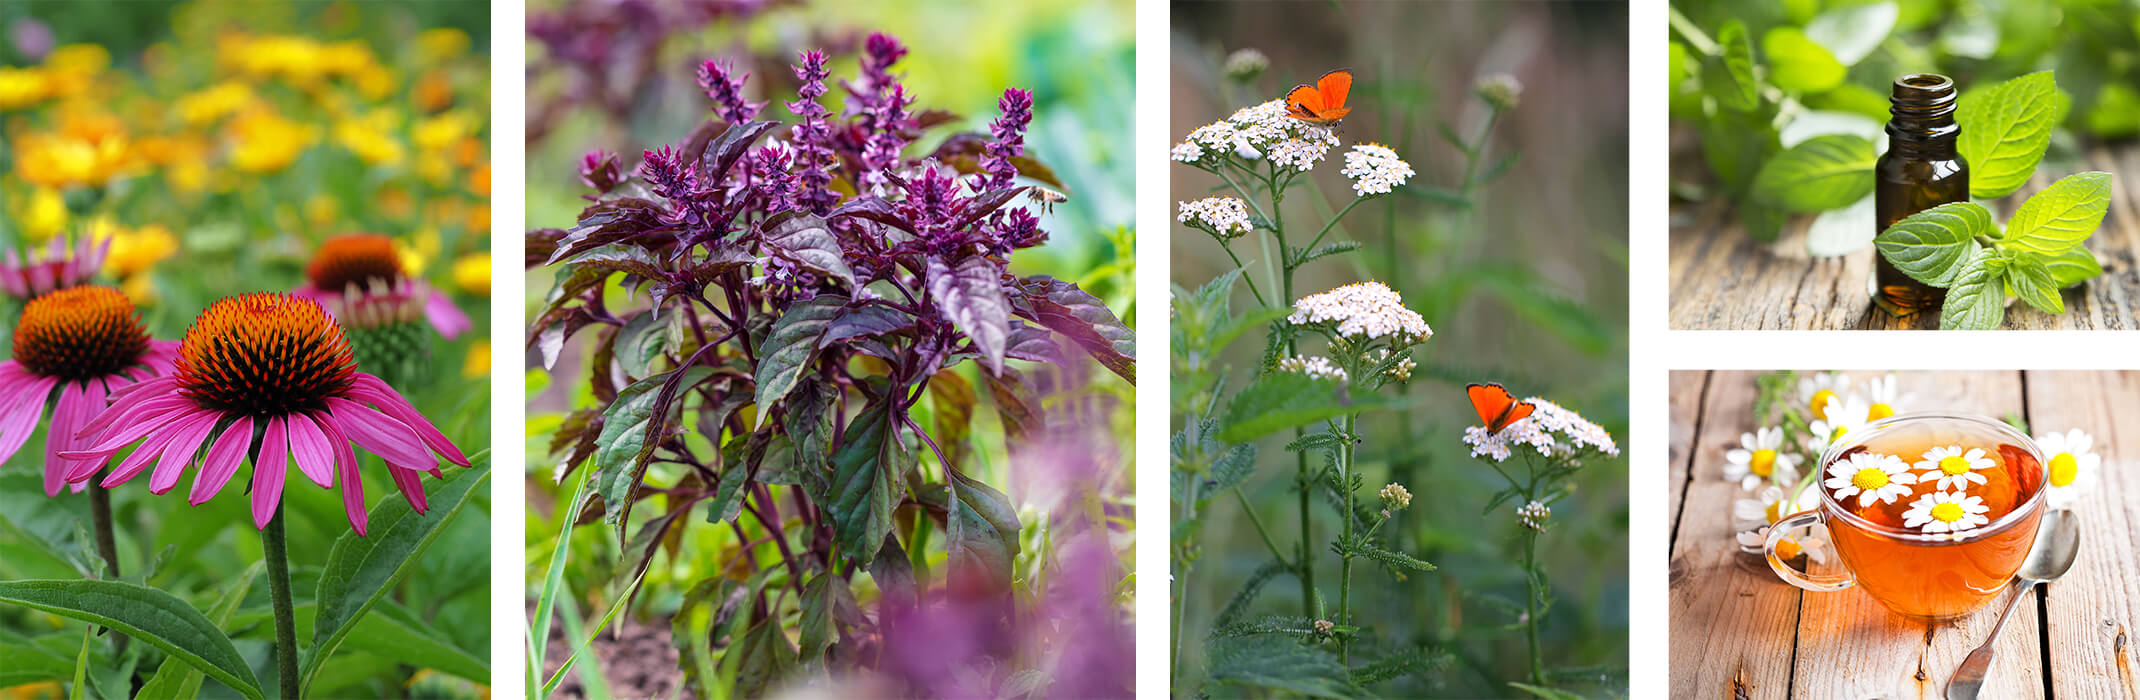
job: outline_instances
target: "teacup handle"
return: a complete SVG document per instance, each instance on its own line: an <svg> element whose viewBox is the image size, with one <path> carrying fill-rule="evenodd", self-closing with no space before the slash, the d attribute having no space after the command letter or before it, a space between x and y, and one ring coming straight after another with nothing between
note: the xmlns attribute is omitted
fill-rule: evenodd
<svg viewBox="0 0 2140 700"><path fill-rule="evenodd" d="M1847 564L1843 565L1844 573L1818 575L1801 572L1788 566L1776 555L1776 549L1786 533L1823 523L1824 518L1818 509L1786 517L1771 527L1763 545L1763 555L1769 565L1780 578L1793 585L1806 590L1822 592L1838 591L1849 588L1855 584L1855 575L1848 572Z"/></svg>

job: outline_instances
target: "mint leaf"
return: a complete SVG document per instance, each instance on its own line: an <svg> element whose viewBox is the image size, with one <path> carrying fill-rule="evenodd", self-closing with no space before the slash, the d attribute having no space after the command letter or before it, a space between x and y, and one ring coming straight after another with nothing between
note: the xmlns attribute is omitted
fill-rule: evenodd
<svg viewBox="0 0 2140 700"><path fill-rule="evenodd" d="M1874 184L1872 174L1876 161L1872 142L1861 137L1845 134L1828 134L1810 139L1781 153L1764 165L1755 178L1751 194L1756 200L1793 212L1823 211L1848 206L1870 193Z"/></svg>
<svg viewBox="0 0 2140 700"><path fill-rule="evenodd" d="M1882 256L1910 277L1931 286L1945 288L1951 286L1963 273L1964 267L1982 247L1975 242L1975 236L1988 234L1994 231L1990 212L1980 205L1970 202L1955 202L1935 207L1904 218L1880 233L1875 239L1876 246Z"/></svg>
<svg viewBox="0 0 2140 700"><path fill-rule="evenodd" d="M2063 302L2055 279L2041 258L2032 254L2010 258L2006 278L2006 290L2038 310L2054 314L2062 314L2064 310Z"/></svg>
<svg viewBox="0 0 2140 700"><path fill-rule="evenodd" d="M2005 303L2003 279L2007 262L1990 249L1981 249L1971 256L1946 296L1940 321L1940 330L1993 330L2002 326Z"/></svg>
<svg viewBox="0 0 2140 700"><path fill-rule="evenodd" d="M1824 47L1808 38L1804 33L1795 27L1783 26L1769 30L1763 37L1762 48L1768 58L1769 80L1780 89L1796 93L1814 93L1823 92L1841 83L1845 75L1846 67Z"/></svg>
<svg viewBox="0 0 2140 700"><path fill-rule="evenodd" d="M1822 13L1807 24L1804 31L1806 37L1823 46L1843 65L1854 65L1878 47L1888 36L1899 19L1899 8L1893 1L1835 9Z"/></svg>
<svg viewBox="0 0 2140 700"><path fill-rule="evenodd" d="M1960 127L1957 147L1968 164L1972 196L1981 199L1997 198L2013 192L2026 183L2043 157L2059 108L2058 91L2051 71L2043 71L2022 76L1985 89L1970 92L1962 97L1955 118Z"/></svg>
<svg viewBox="0 0 2140 700"><path fill-rule="evenodd" d="M2044 259L2045 266L2050 272L2057 286L2062 289L2102 274L2103 269L2093 254L2083 246L2076 246L2061 255Z"/></svg>
<svg viewBox="0 0 2140 700"><path fill-rule="evenodd" d="M2031 197L2014 212L2008 223L2006 235L2000 246L2015 252L2031 252L2047 257L2056 257L2079 245L2099 227L2109 205L2111 174L2098 171L2089 171L2065 177Z"/></svg>
<svg viewBox="0 0 2140 700"><path fill-rule="evenodd" d="M1720 47L1720 53L1715 64L1707 67L1702 71L1705 90L1715 98L1720 106L1740 112L1753 111L1759 104L1758 84L1755 79L1753 46L1742 21L1733 18L1719 29L1716 39Z"/></svg>
<svg viewBox="0 0 2140 700"><path fill-rule="evenodd" d="M1782 149L1779 131L1766 119L1754 114L1724 111L1699 121L1704 158L1714 173L1735 196L1748 189L1765 163Z"/></svg>

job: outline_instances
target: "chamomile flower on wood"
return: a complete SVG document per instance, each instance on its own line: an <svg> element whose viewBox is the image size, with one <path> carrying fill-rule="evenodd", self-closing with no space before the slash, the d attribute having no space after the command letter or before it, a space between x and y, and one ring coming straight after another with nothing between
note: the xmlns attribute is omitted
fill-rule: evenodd
<svg viewBox="0 0 2140 700"><path fill-rule="evenodd" d="M1850 385L1847 374L1822 372L1801 379L1798 388L1799 399L1808 409L1810 417L1814 419L1826 418L1827 403L1849 393Z"/></svg>
<svg viewBox="0 0 2140 700"><path fill-rule="evenodd" d="M1777 553L1780 558L1788 560L1804 554L1813 563L1826 564L1827 558L1828 531L1824 525L1816 524L1808 528L1808 534L1798 537L1786 537L1778 541ZM1759 554L1762 550L1769 530L1768 525L1756 529L1737 533L1736 539L1742 551Z"/></svg>
<svg viewBox="0 0 2140 700"><path fill-rule="evenodd" d="M1977 496L1968 496L1958 492L1939 491L1922 495L1903 514L1905 527L1921 529L1924 533L1940 533L1957 532L1987 524L1989 507Z"/></svg>
<svg viewBox="0 0 2140 700"><path fill-rule="evenodd" d="M1863 427L1870 422L1870 406L1864 398L1853 394L1839 398L1832 397L1826 404L1825 417L1812 421L1804 445L1812 452L1824 452L1828 446L1842 439L1852 431Z"/></svg>
<svg viewBox="0 0 2140 700"><path fill-rule="evenodd" d="M1828 476L1823 485L1832 490L1835 498L1840 502L1855 494L1861 507L1869 506L1875 501L1890 503L1912 491L1917 477L1903 460L1893 455L1860 452L1835 463L1827 469Z"/></svg>
<svg viewBox="0 0 2140 700"><path fill-rule="evenodd" d="M2052 433L2035 438L2038 445L2048 457L2046 467L2048 498L2052 507L2057 508L2069 506L2094 486L2100 470L2101 456L2093 451L2093 437L2077 428L2063 433Z"/></svg>
<svg viewBox="0 0 2140 700"><path fill-rule="evenodd" d="M1770 486L1763 489L1753 498L1736 499L1733 506L1733 518L1743 528L1752 525L1761 526L1772 525L1789 516L1815 509L1818 505L1818 492L1811 488L1801 489L1796 498L1789 497L1783 487Z"/></svg>
<svg viewBox="0 0 2140 700"><path fill-rule="evenodd" d="M1763 427L1752 433L1742 433L1741 447L1729 450L1726 454L1725 479L1739 482L1743 489L1753 490L1765 482L1784 483L1795 481L1798 477L1797 465L1800 459L1797 455L1781 452L1785 433L1782 429Z"/></svg>
<svg viewBox="0 0 2140 700"><path fill-rule="evenodd" d="M1922 455L1923 459L1913 464L1914 468L1922 472L1918 478L1920 483L1936 480L1935 488L1946 490L1965 491L1970 483L1981 485L1988 483L1986 477L1976 472L1994 467L1995 463L1982 448L1970 448L1965 451L1962 446L1936 446Z"/></svg>
<svg viewBox="0 0 2140 700"><path fill-rule="evenodd" d="M1891 373L1867 380L1864 385L1863 395L1869 403L1868 420L1875 421L1891 417L1899 412L1901 407L1913 399L1914 395L1900 393L1896 376Z"/></svg>

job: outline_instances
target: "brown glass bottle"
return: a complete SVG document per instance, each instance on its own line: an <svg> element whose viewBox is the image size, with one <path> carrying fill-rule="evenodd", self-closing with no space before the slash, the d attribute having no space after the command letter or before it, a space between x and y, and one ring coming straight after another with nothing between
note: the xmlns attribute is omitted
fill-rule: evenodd
<svg viewBox="0 0 2140 700"><path fill-rule="evenodd" d="M1879 232L1912 214L1944 204L1969 199L1968 166L1956 148L1959 129L1954 120L1957 92L1952 79L1942 75L1921 73L1903 76L1894 82L1891 100L1891 118L1885 128L1890 140L1887 152L1879 158L1876 168L1875 202ZM1876 253L1875 302L1894 316L1903 316L1942 305L1946 292L1909 277Z"/></svg>

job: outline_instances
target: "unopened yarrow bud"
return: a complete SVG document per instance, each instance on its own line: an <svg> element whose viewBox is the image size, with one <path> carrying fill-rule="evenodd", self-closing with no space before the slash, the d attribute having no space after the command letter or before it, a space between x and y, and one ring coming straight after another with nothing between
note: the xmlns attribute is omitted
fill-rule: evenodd
<svg viewBox="0 0 2140 700"><path fill-rule="evenodd" d="M1251 48L1243 48L1229 54L1224 64L1224 70L1228 78L1238 82L1249 82L1261 75L1269 66L1269 58L1261 51Z"/></svg>
<svg viewBox="0 0 2140 700"><path fill-rule="evenodd" d="M1518 509L1519 519L1522 525L1535 531L1544 532L1546 522L1550 517L1551 513L1550 508L1541 502L1533 500Z"/></svg>
<svg viewBox="0 0 2140 700"><path fill-rule="evenodd" d="M1481 77L1475 84L1474 92L1482 100L1502 111L1514 109L1518 104L1522 89L1521 84L1510 74L1498 73Z"/></svg>
<svg viewBox="0 0 2140 700"><path fill-rule="evenodd" d="M1334 623L1328 620L1314 620L1313 627L1318 633L1327 634L1331 632L1334 628Z"/></svg>
<svg viewBox="0 0 2140 700"><path fill-rule="evenodd" d="M1397 483L1389 483L1378 492L1379 497L1386 507L1392 510L1401 510L1409 507L1412 497L1408 490L1402 485Z"/></svg>

